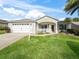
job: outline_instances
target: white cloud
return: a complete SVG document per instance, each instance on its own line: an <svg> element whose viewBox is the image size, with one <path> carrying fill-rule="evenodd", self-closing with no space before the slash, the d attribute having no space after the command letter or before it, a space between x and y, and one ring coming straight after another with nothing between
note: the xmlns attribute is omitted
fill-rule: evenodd
<svg viewBox="0 0 79 59"><path fill-rule="evenodd" d="M55 12L59 13L63 13L63 10L55 8L51 8L39 5L34 5L33 3L33 5L25 2L23 1L11 0L5 0L10 2L7 3L10 4L15 7L23 9L27 11L28 10L29 11L30 10L37 9L42 11L46 13L54 13L52 12L56 13ZM32 3L32 1L37 1L35 0L31 0ZM30 0L26 0L26 1L30 1ZM45 1L49 1L51 0L47 0ZM12 1L12 2L11 3L11 1Z"/></svg>
<svg viewBox="0 0 79 59"><path fill-rule="evenodd" d="M0 7L4 6L2 5L4 4L0 4Z"/></svg>
<svg viewBox="0 0 79 59"><path fill-rule="evenodd" d="M40 1L38 0L26 0L27 3L33 3L37 1ZM53 0L42 0L43 3L48 3L52 1Z"/></svg>
<svg viewBox="0 0 79 59"><path fill-rule="evenodd" d="M4 7L3 5L3 10L5 11L4 14L6 12L12 15L19 16L25 17L28 18L38 18L38 15L40 18L42 14L42 16L47 15L52 15L52 16L57 13L63 14L64 13L63 10L54 8L47 7L40 5L34 5L33 3L33 5L27 2L25 2L22 0L18 1L20 0L0 0L0 3L4 5L8 5L8 7ZM31 1L32 2L37 0L28 0L26 1ZM1 3L1 1L3 2L5 3ZM51 0L46 0L48 1L49 1ZM1 6L2 6L2 5L1 4ZM10 6L9 7L9 5L10 5ZM24 10L24 11L23 12L23 10ZM9 15L9 17L10 17L10 16ZM20 18L21 18L22 17L20 17ZM44 1L45 1L45 0L44 0Z"/></svg>
<svg viewBox="0 0 79 59"><path fill-rule="evenodd" d="M10 14L18 16L24 16L25 14L25 12L21 10L18 10L14 8L3 8L4 11Z"/></svg>
<svg viewBox="0 0 79 59"><path fill-rule="evenodd" d="M11 8L7 8L3 7L3 10L9 14L17 16L23 16L25 18L35 19L45 16L45 14L40 10L35 9L31 10L25 12L21 10L18 10L12 7Z"/></svg>
<svg viewBox="0 0 79 59"><path fill-rule="evenodd" d="M29 11L25 17L26 18L36 19L41 17L45 16L45 14L39 10L32 10L30 11Z"/></svg>
<svg viewBox="0 0 79 59"><path fill-rule="evenodd" d="M51 8L43 6L38 5L34 5L27 3L26 3L22 1L16 1L15 3L14 1L14 6L20 8L27 10L38 9L38 10L42 10L43 12L50 13L56 12L59 13L63 13L63 10L55 8Z"/></svg>
<svg viewBox="0 0 79 59"><path fill-rule="evenodd" d="M63 18L58 19L61 21L64 21L65 17Z"/></svg>
<svg viewBox="0 0 79 59"><path fill-rule="evenodd" d="M0 3L4 3L3 4L5 3L14 2L17 0L0 0Z"/></svg>

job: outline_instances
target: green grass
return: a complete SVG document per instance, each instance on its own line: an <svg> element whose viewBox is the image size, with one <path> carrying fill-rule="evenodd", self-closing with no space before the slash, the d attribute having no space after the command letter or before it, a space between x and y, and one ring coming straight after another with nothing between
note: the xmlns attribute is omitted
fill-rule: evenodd
<svg viewBox="0 0 79 59"><path fill-rule="evenodd" d="M0 30L0 34L3 34L7 32L4 30Z"/></svg>
<svg viewBox="0 0 79 59"><path fill-rule="evenodd" d="M28 40L28 37L26 37L17 42L6 48L0 51L0 59L79 59L79 37L69 35L61 34L57 34L59 35L55 35L40 37L33 37L32 35L31 40Z"/></svg>

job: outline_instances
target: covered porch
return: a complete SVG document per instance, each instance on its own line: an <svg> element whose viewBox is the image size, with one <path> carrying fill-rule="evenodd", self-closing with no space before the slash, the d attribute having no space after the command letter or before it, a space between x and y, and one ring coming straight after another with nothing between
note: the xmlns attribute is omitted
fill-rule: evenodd
<svg viewBox="0 0 79 59"><path fill-rule="evenodd" d="M37 20L37 33L41 32L42 33L58 33L58 20L55 19L51 17L46 16L44 17L43 17Z"/></svg>
<svg viewBox="0 0 79 59"><path fill-rule="evenodd" d="M54 33L57 33L58 32L57 27L57 23L51 23L53 22L49 23L39 23L37 27L37 32L40 33L52 33L50 34Z"/></svg>

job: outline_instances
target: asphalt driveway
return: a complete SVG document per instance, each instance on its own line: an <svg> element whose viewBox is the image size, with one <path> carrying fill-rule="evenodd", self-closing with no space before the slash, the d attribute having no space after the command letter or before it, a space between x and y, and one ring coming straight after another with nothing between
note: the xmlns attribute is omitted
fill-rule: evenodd
<svg viewBox="0 0 79 59"><path fill-rule="evenodd" d="M0 35L0 50L6 47L19 40L25 36L27 35L24 33L6 33L8 34L4 34Z"/></svg>

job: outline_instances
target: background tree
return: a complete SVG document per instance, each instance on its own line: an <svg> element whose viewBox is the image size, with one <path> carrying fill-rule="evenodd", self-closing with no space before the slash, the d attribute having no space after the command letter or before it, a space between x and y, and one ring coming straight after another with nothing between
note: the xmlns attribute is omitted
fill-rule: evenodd
<svg viewBox="0 0 79 59"><path fill-rule="evenodd" d="M73 22L79 22L79 18L73 18Z"/></svg>
<svg viewBox="0 0 79 59"><path fill-rule="evenodd" d="M72 22L72 19L71 18L65 18L64 22L70 22L68 23Z"/></svg>

